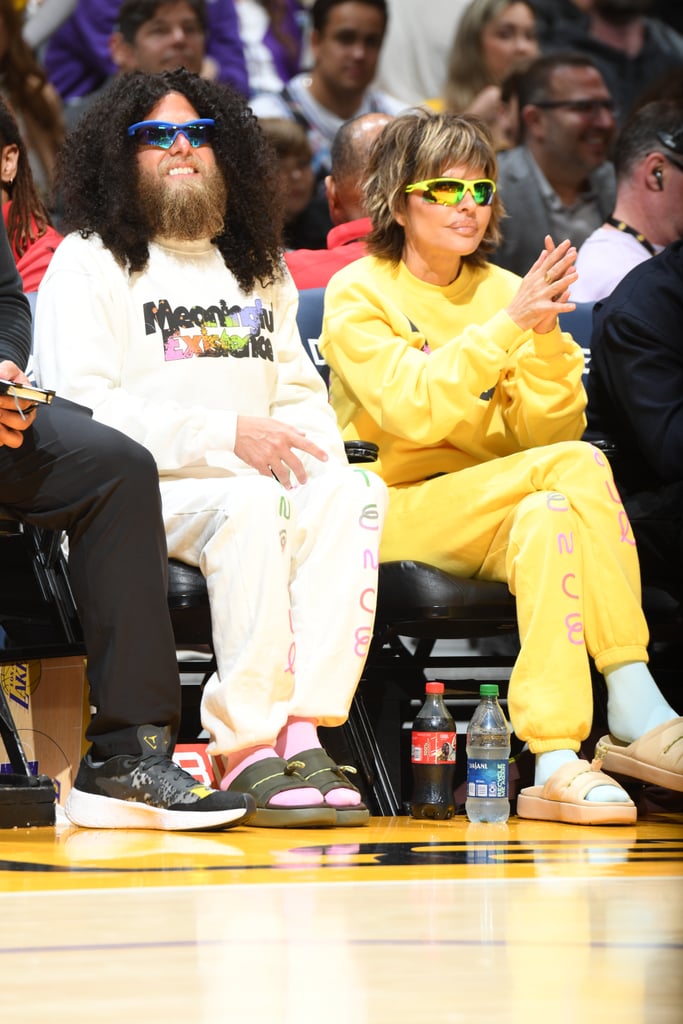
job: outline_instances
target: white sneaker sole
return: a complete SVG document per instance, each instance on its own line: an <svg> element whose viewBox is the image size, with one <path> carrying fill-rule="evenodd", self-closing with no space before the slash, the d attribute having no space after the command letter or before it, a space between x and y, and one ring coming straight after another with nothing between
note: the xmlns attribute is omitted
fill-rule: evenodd
<svg viewBox="0 0 683 1024"><path fill-rule="evenodd" d="M232 827L248 819L250 812L243 808L219 811L189 811L169 810L129 801L95 795L72 789L66 801L65 812L70 822L80 827L106 829L151 829L169 831L205 831Z"/></svg>

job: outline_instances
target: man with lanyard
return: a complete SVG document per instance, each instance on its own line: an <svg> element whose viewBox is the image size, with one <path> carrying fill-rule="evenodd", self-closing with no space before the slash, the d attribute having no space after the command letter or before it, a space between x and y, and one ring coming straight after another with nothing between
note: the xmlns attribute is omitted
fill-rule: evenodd
<svg viewBox="0 0 683 1024"><path fill-rule="evenodd" d="M630 270L683 236L683 130L683 102L659 101L647 104L634 113L622 129L616 144L614 160L617 179L617 198L613 213L580 247L576 265L580 278L571 288L572 301L591 302L606 297Z"/></svg>

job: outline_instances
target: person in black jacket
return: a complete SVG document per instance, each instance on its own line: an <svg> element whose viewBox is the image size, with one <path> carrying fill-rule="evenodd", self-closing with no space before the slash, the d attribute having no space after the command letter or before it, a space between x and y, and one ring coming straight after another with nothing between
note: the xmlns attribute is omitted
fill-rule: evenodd
<svg viewBox="0 0 683 1024"><path fill-rule="evenodd" d="M56 397L52 405L39 406L0 393L0 505L27 523L68 534L70 577L86 642L91 702L95 708L86 735L91 745L67 799L66 814L74 824L93 827L198 830L230 827L246 820L255 805L250 795L209 790L172 762L172 751L180 719L180 683L167 599L167 551L161 515L157 468L149 452L128 437L91 419L89 410ZM24 371L31 347L31 317L4 228L0 223L0 380L29 384Z"/></svg>
<svg viewBox="0 0 683 1024"><path fill-rule="evenodd" d="M608 297L596 306L591 344L591 365L587 383L589 436L608 436L618 447L612 468L637 541L643 577L647 580L668 582L683 594L683 240L677 240L657 255L632 269Z"/></svg>

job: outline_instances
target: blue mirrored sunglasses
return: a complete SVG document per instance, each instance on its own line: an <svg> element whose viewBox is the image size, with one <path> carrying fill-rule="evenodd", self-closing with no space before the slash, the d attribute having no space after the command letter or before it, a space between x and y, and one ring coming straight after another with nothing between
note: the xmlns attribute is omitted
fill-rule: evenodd
<svg viewBox="0 0 683 1024"><path fill-rule="evenodd" d="M132 124L127 130L127 134L134 137L138 143L167 150L172 146L178 135L182 134L194 149L207 144L212 140L215 124L215 120L211 118L200 118L181 124L174 124L157 120L147 120Z"/></svg>
<svg viewBox="0 0 683 1024"><path fill-rule="evenodd" d="M476 204L482 206L491 205L496 188L495 183L489 179L482 179L472 180L449 178L437 178L414 183L405 188L406 194L419 191L423 193L422 198L425 202L449 206L460 203L467 192L471 194Z"/></svg>

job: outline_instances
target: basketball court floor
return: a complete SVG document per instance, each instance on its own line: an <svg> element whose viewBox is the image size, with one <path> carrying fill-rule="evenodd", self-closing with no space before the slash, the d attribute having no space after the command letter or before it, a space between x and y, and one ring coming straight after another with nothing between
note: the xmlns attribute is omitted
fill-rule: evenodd
<svg viewBox="0 0 683 1024"><path fill-rule="evenodd" d="M662 813L631 827L575 827L512 819L504 826L471 825L462 815L444 823L419 822L406 817L376 818L361 829L275 830L248 828L205 834L78 830L60 820L55 828L0 830L0 1021L4 1024L137 1024L141 1021L191 1024L263 1022L270 1024L418 1024L425 1022L596 1024L680 1024L683 1020L683 815Z"/></svg>

